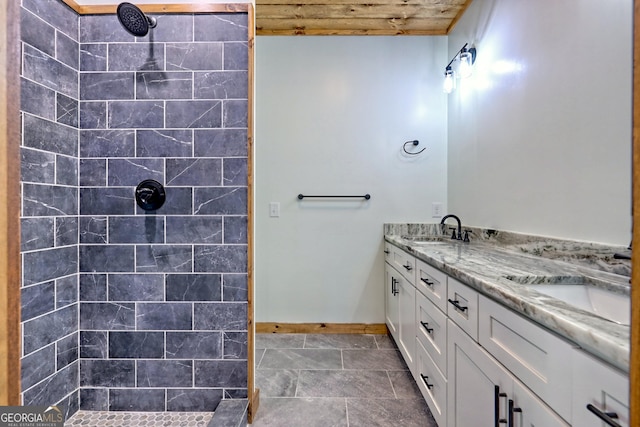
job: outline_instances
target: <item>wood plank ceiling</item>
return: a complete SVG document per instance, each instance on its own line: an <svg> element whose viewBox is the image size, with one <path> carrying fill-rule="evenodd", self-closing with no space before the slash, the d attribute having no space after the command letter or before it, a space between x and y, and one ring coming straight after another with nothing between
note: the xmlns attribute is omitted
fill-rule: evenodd
<svg viewBox="0 0 640 427"><path fill-rule="evenodd" d="M256 34L261 35L447 35L472 0L293 0L256 0Z"/></svg>

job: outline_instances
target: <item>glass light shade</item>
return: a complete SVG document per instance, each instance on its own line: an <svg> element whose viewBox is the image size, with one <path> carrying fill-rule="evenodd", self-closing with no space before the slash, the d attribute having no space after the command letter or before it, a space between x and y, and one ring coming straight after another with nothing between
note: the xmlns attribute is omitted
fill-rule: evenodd
<svg viewBox="0 0 640 427"><path fill-rule="evenodd" d="M461 78L466 78L472 76L472 55L468 50L463 50L460 54L459 59L460 63L459 68L459 73Z"/></svg>
<svg viewBox="0 0 640 427"><path fill-rule="evenodd" d="M453 72L449 67L445 72L445 77L443 85L443 89L446 94L451 93L455 87L455 81L454 77Z"/></svg>

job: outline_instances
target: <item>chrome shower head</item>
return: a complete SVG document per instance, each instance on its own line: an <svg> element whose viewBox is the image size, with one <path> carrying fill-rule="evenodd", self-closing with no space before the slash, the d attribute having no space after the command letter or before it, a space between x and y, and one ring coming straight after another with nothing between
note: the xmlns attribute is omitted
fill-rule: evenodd
<svg viewBox="0 0 640 427"><path fill-rule="evenodd" d="M130 3L124 2L118 5L117 10L117 15L119 20L122 25L128 32L137 37L143 37L147 35L149 28L153 28L156 26L156 22L155 18L148 17L136 6Z"/></svg>

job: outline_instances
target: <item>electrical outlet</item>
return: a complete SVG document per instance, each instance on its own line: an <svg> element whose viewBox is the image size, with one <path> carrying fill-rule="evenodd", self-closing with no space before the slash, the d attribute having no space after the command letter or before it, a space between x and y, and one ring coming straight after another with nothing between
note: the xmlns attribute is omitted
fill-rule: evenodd
<svg viewBox="0 0 640 427"><path fill-rule="evenodd" d="M435 218L441 218L443 215L443 204L439 202L436 202L432 203L432 217Z"/></svg>
<svg viewBox="0 0 640 427"><path fill-rule="evenodd" d="M279 217L280 215L280 203L278 202L270 202L269 205L269 216L272 217Z"/></svg>

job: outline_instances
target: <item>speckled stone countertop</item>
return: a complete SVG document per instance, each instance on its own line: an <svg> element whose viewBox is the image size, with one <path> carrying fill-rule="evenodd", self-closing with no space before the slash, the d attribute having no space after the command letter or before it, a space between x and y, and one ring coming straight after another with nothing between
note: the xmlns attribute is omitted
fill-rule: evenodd
<svg viewBox="0 0 640 427"><path fill-rule="evenodd" d="M627 248L581 242L565 241L498 231L464 227L472 231L470 244L452 240L447 236L438 244L420 243L403 237L410 236L440 236L440 224L384 224L385 240L403 249L429 264L552 331L566 338L580 347L628 373L629 367L630 327L612 322L590 313L575 308L559 300L538 292L524 283L555 283L559 280L585 277L601 286L618 293L629 295L630 261L613 259L614 252L628 253Z"/></svg>

